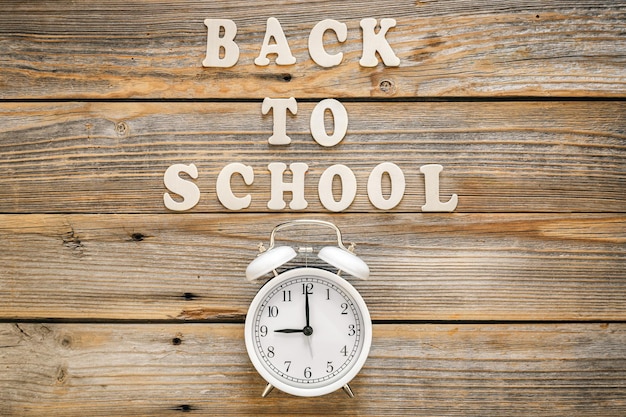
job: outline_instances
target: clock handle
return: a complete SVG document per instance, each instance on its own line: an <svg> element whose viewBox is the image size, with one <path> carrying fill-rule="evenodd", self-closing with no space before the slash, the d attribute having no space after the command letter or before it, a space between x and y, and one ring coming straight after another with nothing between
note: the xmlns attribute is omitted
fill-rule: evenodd
<svg viewBox="0 0 626 417"><path fill-rule="evenodd" d="M315 225L327 227L335 231L337 238L337 246L327 246L321 249L318 253L318 257L327 263L359 279L367 279L370 273L369 266L352 252L354 245L351 244L349 248L346 248L343 242L341 232L337 226L333 223L321 220L309 219L298 219L279 224L274 227L270 235L270 245L266 251L260 244L259 248L262 252L248 266L246 270L246 278L251 281L257 279L273 270L276 275L276 269L296 257L297 255L294 249L288 246L281 246L275 247L275 236L278 231L290 227L301 225Z"/></svg>
<svg viewBox="0 0 626 417"><path fill-rule="evenodd" d="M273 248L275 241L275 234L279 231L286 228L299 225L318 225L326 227L331 229L336 232L338 246L344 250L349 251L349 249L345 247L342 238L341 232L337 226L333 223L321 220L311 219L298 219L290 221L277 225L272 231L270 237L270 244L269 249Z"/></svg>

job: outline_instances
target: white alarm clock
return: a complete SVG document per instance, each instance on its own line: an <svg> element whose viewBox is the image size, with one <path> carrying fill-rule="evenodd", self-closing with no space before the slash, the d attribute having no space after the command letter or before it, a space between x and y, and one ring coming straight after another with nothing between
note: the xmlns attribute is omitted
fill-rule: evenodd
<svg viewBox="0 0 626 417"><path fill-rule="evenodd" d="M341 271L360 279L368 279L370 269L364 262L343 245L340 231L333 223L317 220L296 220L275 226L270 236L270 246L248 265L246 272L247 280L254 280L273 272L274 276L258 292L251 303L245 320L245 341L248 354L256 370L269 383L261 396L265 397L275 387L289 394L308 397L324 395L341 388L352 398L353 394L348 384L364 365L370 349L372 337L372 324L367 306L358 291L340 275ZM298 254L291 246L274 246L276 232L284 228L300 225L319 225L333 229L337 236L337 246L328 246L321 249L317 255L322 261L339 270L335 273L318 267L295 267L278 274L275 270L295 258ZM310 248L300 248L305 252Z"/></svg>

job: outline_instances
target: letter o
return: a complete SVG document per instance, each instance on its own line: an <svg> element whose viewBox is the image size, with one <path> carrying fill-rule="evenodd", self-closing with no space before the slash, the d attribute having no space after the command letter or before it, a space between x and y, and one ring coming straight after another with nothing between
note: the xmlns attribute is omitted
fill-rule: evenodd
<svg viewBox="0 0 626 417"><path fill-rule="evenodd" d="M376 166L369 175L367 187L368 197L371 203L377 208L383 210L388 210L392 209L400 203L404 195L405 187L405 178L401 169L395 164L389 162L385 162ZM391 184L391 194L387 200L382 194L382 177L385 172L390 176Z"/></svg>
<svg viewBox="0 0 626 417"><path fill-rule="evenodd" d="M335 212L341 211L349 207L354 200L357 190L356 178L351 169L344 165L336 164L326 169L321 176L318 185L318 192L320 200L324 207L329 210ZM339 176L342 186L341 200L335 201L332 190L333 186L333 181L335 176Z"/></svg>
<svg viewBox="0 0 626 417"><path fill-rule="evenodd" d="M337 99L324 99L317 104L313 110L310 119L310 127L311 133L315 141L319 144L326 147L331 147L337 145L346 135L348 124L348 115L344 106ZM334 130L331 136L326 133L324 125L324 116L327 109L331 111L334 122Z"/></svg>

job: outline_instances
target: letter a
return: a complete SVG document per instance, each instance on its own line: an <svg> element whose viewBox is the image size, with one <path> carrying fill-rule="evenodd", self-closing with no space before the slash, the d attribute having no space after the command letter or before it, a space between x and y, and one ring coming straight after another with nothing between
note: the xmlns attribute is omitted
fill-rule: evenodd
<svg viewBox="0 0 626 417"><path fill-rule="evenodd" d="M266 32L260 54L253 62L258 66L265 66L269 65L270 61L267 57L268 54L278 54L275 61L277 65L290 65L295 64L296 58L292 55L286 38L279 21L275 18L271 17L267 21ZM270 45L271 38L275 39L275 43Z"/></svg>

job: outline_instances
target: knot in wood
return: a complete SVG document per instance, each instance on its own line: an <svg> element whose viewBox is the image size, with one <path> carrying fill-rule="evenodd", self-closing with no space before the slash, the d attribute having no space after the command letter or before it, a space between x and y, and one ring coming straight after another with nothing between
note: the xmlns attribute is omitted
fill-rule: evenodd
<svg viewBox="0 0 626 417"><path fill-rule="evenodd" d="M379 88L382 92L391 94L395 92L395 87L394 83L390 80L384 79L379 84Z"/></svg>
<svg viewBox="0 0 626 417"><path fill-rule="evenodd" d="M118 136L122 137L127 136L128 132L128 127L126 123L124 122L117 122L115 126L115 131Z"/></svg>

